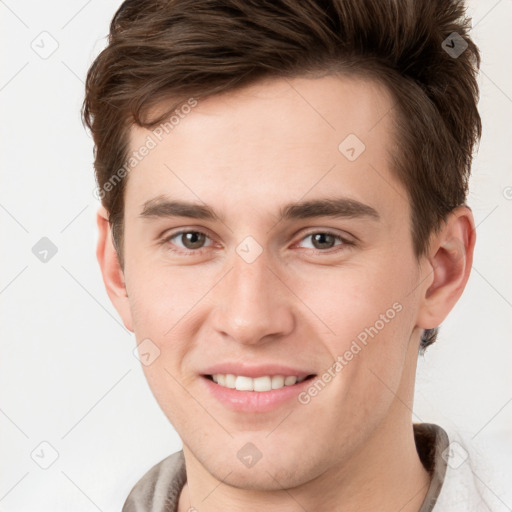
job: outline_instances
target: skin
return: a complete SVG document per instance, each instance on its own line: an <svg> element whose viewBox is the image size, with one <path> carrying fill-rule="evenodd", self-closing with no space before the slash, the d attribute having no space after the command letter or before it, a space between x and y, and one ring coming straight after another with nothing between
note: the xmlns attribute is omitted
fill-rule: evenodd
<svg viewBox="0 0 512 512"><path fill-rule="evenodd" d="M143 369L155 398L183 441L188 481L179 498L179 512L194 508L202 512L243 510L247 511L418 511L431 481L415 450L412 412L418 347L422 330L440 325L462 293L470 273L475 238L474 221L469 207L458 207L432 239L429 251L419 262L414 256L409 220L411 211L405 188L394 177L389 162L394 139L391 97L380 84L357 78L326 76L319 78L274 79L203 100L130 172L125 193L124 271L118 265L105 209L98 210L99 240L97 254L108 294L127 328L134 332L138 343L148 337L160 349L160 357ZM230 411L208 394L198 373L209 365L224 361L277 362L323 374L350 346L354 338L398 302L402 308L307 405L291 400L273 412L257 413ZM345 196L374 207L381 217L319 218L277 222L279 207L293 201ZM141 218L144 202L163 194L171 198L206 203L223 216L223 222L185 218ZM352 163L337 148L350 132L365 142L366 150ZM253 263L246 262L235 249L246 236L253 236L263 251ZM236 454L249 441L263 454L257 465L247 468ZM160 242L182 228L207 234L202 249L194 249L182 235ZM311 234L327 230L356 243L348 246L336 239L315 245ZM140 147L152 130L131 128L131 150Z"/></svg>

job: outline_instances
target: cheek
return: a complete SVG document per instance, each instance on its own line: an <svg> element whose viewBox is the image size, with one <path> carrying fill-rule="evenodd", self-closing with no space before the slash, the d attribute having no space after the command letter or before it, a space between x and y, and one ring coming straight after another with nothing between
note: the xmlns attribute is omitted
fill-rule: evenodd
<svg viewBox="0 0 512 512"><path fill-rule="evenodd" d="M130 276L128 293L136 332L149 337L151 333L161 344L165 338L172 337L173 332L185 318L188 312L197 304L208 289L208 285L197 271L192 271L185 269L160 268L157 272L151 265L139 265Z"/></svg>
<svg viewBox="0 0 512 512"><path fill-rule="evenodd" d="M215 282L215 276L207 276L207 271L201 271L196 267L178 268L161 267L155 272L155 266L147 264L139 264L135 273L131 274L128 291L135 335L138 343L150 339L149 347L158 355L150 365L143 365L143 370L149 385L158 402L165 412L179 409L178 403L182 400L186 403L190 398L184 391L194 378L185 369L189 368L189 357L197 351L198 332L205 320L208 307L206 294Z"/></svg>
<svg viewBox="0 0 512 512"><path fill-rule="evenodd" d="M372 265L368 264L356 267L333 269L329 272L317 273L314 280L303 281L297 295L304 298L308 308L307 317L314 321L325 346L333 359L342 356L354 367L360 363L379 371L384 377L396 375L402 367L410 336L414 323L414 296L410 293L412 289L413 276L407 274L407 265L403 261L403 269L398 269L396 259L382 257Z"/></svg>
<svg viewBox="0 0 512 512"><path fill-rule="evenodd" d="M185 277L184 273L168 269L164 272L155 272L153 267L140 265L130 281L129 297L133 320L133 325L137 343L146 344L147 350L154 358L150 364L145 364L140 349L139 355L147 382L157 402L172 424L187 421L187 411L190 407L190 396L186 391L190 383L188 374L182 373L181 368L194 344L193 336L190 336L191 324L190 319L194 311L193 306L205 292L190 285L190 279ZM181 428L192 428L193 425L181 425Z"/></svg>
<svg viewBox="0 0 512 512"><path fill-rule="evenodd" d="M328 332L334 337L350 338L355 336L366 328L372 326L377 322L378 331L383 330L383 320L387 330L390 323L399 323L399 313L405 297L408 291L407 286L408 280L403 271L394 270L391 266L380 263L373 266L369 265L361 265L343 268L335 268L320 272L311 272L312 277L307 279L297 276L293 279L295 283L294 290L310 311L308 317L315 318L319 325L323 325ZM393 279L388 278L393 275Z"/></svg>

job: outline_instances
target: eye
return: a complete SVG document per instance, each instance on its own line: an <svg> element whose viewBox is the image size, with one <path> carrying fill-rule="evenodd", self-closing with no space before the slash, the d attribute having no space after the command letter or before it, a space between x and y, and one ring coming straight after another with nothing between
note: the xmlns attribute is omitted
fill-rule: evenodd
<svg viewBox="0 0 512 512"><path fill-rule="evenodd" d="M200 253L201 250L212 245L212 241L205 233L195 230L184 230L170 234L163 239L162 243L171 245L170 250L175 253L187 255ZM341 247L337 250L342 250L349 246L354 246L353 242L337 234L327 231L316 231L305 235L301 240L301 242L309 238L312 240L311 246L305 248L315 251L326 252L335 247ZM177 246L178 249L173 248L172 245ZM209 239L210 243L206 245L205 244Z"/></svg>
<svg viewBox="0 0 512 512"><path fill-rule="evenodd" d="M307 247L308 249L319 250L323 252L337 246L350 246L355 244L337 234L326 231L318 231L307 234L307 235L301 239L304 240L311 238L312 242L312 247ZM339 241L341 243L336 244L335 241Z"/></svg>
<svg viewBox="0 0 512 512"><path fill-rule="evenodd" d="M188 231L180 231L172 234L164 238L163 243L171 243L185 250L182 251L171 248L171 250L179 253L196 252L200 252L199 250L205 247L204 244L206 239L210 240L208 236L204 233L199 231L192 230ZM172 242L175 238L182 243L182 247L174 242Z"/></svg>

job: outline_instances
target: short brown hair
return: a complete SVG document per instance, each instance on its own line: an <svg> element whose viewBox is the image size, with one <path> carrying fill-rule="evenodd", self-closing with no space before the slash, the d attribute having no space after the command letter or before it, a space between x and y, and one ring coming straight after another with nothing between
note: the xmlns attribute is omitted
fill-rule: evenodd
<svg viewBox="0 0 512 512"><path fill-rule="evenodd" d="M289 78L321 73L344 73L375 79L387 86L395 103L396 145L393 156L393 171L406 188L412 211L411 230L415 253L418 258L426 253L431 234L438 231L448 214L466 201L473 149L481 134L481 122L477 108L478 90L476 76L480 63L479 51L467 33L470 28L463 1L452 0L126 0L113 17L107 46L94 61L87 74L85 98L82 109L83 120L91 131L95 145L95 171L103 205L107 209L119 262L123 269L123 227L125 176L114 186L104 187L127 160L129 128L134 123L148 129L158 125L179 105L192 97L199 99L245 86L264 78ZM437 328L424 331L421 346L423 350L437 338ZM149 119L151 108L166 101L170 107L157 118Z"/></svg>

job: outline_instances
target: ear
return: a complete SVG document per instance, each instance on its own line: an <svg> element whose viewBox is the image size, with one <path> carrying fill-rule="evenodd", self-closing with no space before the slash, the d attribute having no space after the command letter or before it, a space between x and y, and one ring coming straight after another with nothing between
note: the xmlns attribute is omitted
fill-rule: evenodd
<svg viewBox="0 0 512 512"><path fill-rule="evenodd" d="M99 233L96 255L101 269L103 279L107 293L113 305L121 317L126 328L133 332L133 324L130 306L123 271L120 266L117 254L113 244L111 230L108 218L108 211L102 206L98 209L97 216L97 222Z"/></svg>
<svg viewBox="0 0 512 512"><path fill-rule="evenodd" d="M422 295L417 325L424 329L434 328L440 325L452 309L460 297L465 287L469 277L472 265L476 234L473 215L470 208L466 206L462 206L455 209L449 216L440 231L432 237L428 255L428 264L432 275L422 290Z"/></svg>

